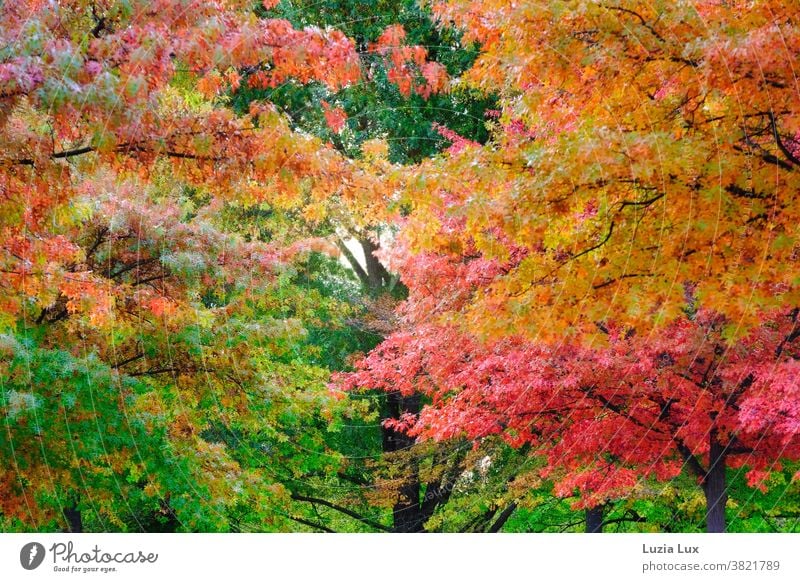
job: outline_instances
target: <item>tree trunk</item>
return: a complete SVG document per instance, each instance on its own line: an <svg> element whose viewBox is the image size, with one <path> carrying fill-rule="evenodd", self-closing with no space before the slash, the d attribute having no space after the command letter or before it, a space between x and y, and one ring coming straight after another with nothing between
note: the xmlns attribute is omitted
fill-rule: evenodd
<svg viewBox="0 0 800 582"><path fill-rule="evenodd" d="M603 505L599 505L585 510L585 516L586 524L585 533L602 533L603 529L604 509Z"/></svg>
<svg viewBox="0 0 800 582"><path fill-rule="evenodd" d="M393 507L393 531L400 533L421 532L426 518L424 514L420 498L421 494L421 485L416 465L412 464L411 473L399 491L400 497ZM405 397L398 392L394 392L387 395L388 417L397 419L404 413L418 414L420 408L420 397L416 395ZM397 452L408 448L413 445L414 440L406 434L383 426L383 452Z"/></svg>
<svg viewBox="0 0 800 582"><path fill-rule="evenodd" d="M367 283L370 294L376 296L381 293L390 280L390 275L386 269L374 254L380 248L378 244L374 243L367 237L363 237L359 241L365 256L365 262L367 278Z"/></svg>
<svg viewBox="0 0 800 582"><path fill-rule="evenodd" d="M726 458L725 447L718 441L716 431L712 430L710 438L710 450L709 467L703 485L706 501L706 529L708 533L724 533L726 529L726 520L725 511L727 500L726 475Z"/></svg>
<svg viewBox="0 0 800 582"><path fill-rule="evenodd" d="M506 508L505 508L496 521L488 528L487 533L495 533L500 532L502 528L517 508L517 502L513 502Z"/></svg>
<svg viewBox="0 0 800 582"><path fill-rule="evenodd" d="M421 498L422 488L416 463L412 462L410 467L411 473L399 491L399 498L393 507L393 531L403 533L424 531L423 526L435 504L430 498L426 504ZM378 243L372 241L367 235L358 238L365 257L365 269L361 269L359 276L367 288L370 295L376 297L386 290L391 282L390 274L374 254L380 248ZM405 413L418 414L421 407L419 395L404 396L397 392L387 394L388 415L384 418L398 419ZM382 430L384 453L398 452L410 448L415 440L404 433L384 426ZM436 496L438 492L432 491L430 496Z"/></svg>
<svg viewBox="0 0 800 582"><path fill-rule="evenodd" d="M63 510L64 515L67 522L67 527L66 532L73 533L82 533L83 531L81 511L74 505Z"/></svg>

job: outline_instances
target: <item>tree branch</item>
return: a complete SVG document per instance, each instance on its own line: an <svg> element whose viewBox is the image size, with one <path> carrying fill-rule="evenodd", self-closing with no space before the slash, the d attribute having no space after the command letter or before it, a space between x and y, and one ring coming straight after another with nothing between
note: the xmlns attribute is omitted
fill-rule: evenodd
<svg viewBox="0 0 800 582"><path fill-rule="evenodd" d="M630 511L625 513L622 517L610 519L603 521L603 527L616 523L631 522L645 522L648 520L634 511Z"/></svg>
<svg viewBox="0 0 800 582"><path fill-rule="evenodd" d="M336 533L335 531L327 527L320 524L315 523L305 519L292 516L287 516L292 520L296 522L307 526L321 531L325 533Z"/></svg>
<svg viewBox="0 0 800 582"><path fill-rule="evenodd" d="M688 447L682 442L676 439L675 438L676 445L678 450L684 458L690 469L699 477L704 480L707 478L707 471L700 463Z"/></svg>
<svg viewBox="0 0 800 582"><path fill-rule="evenodd" d="M800 161L786 146L783 142L778 131L776 120L774 113L770 111L768 114L771 124L774 138L778 147L785 157L796 166L800 166Z"/></svg>
<svg viewBox="0 0 800 582"><path fill-rule="evenodd" d="M292 493L291 497L293 500L311 503L317 503L349 516L373 528L386 532L391 532L391 529L375 521L365 517L353 511L335 504L326 500L318 498Z"/></svg>
<svg viewBox="0 0 800 582"><path fill-rule="evenodd" d="M115 364L112 368L118 369L124 366L145 356L144 352L138 353L122 361Z"/></svg>
<svg viewBox="0 0 800 582"><path fill-rule="evenodd" d="M612 278L597 284L593 285L594 290L600 289L613 284L623 279L631 278L644 277L651 277L655 275L651 273L631 273L629 274L624 274L618 277Z"/></svg>
<svg viewBox="0 0 800 582"><path fill-rule="evenodd" d="M614 223L612 219L608 232L605 236L600 242L595 245L584 250L570 257L570 260L574 260L595 250L599 248L605 244L611 238L614 227Z"/></svg>
<svg viewBox="0 0 800 582"><path fill-rule="evenodd" d="M630 15L636 18L641 24L644 27L656 38L661 42L664 43L664 39L639 13L627 8L616 6L604 5L602 6L608 10L619 12Z"/></svg>
<svg viewBox="0 0 800 582"><path fill-rule="evenodd" d="M631 201L627 200L621 201L620 209L624 208L628 206L633 206L646 207L653 204L665 196L665 193L661 193L648 199L640 201Z"/></svg>
<svg viewBox="0 0 800 582"><path fill-rule="evenodd" d="M487 533L496 533L500 531L503 526L511 516L517 508L517 502L512 502L508 507L504 509L498 517L496 521L488 528Z"/></svg>

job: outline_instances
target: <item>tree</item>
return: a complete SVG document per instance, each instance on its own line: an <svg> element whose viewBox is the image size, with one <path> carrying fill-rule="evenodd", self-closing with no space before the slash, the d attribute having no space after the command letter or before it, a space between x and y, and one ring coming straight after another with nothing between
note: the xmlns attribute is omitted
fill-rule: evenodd
<svg viewBox="0 0 800 582"><path fill-rule="evenodd" d="M358 199L364 192L339 190L345 178L369 188L370 175L309 136L298 135L269 103L257 103L239 116L228 107L223 92L241 82L237 69L253 69L261 83L319 80L337 89L360 78L354 46L343 34L319 29L294 30L286 21L256 19L248 2L94 2L77 0L53 5L30 2L5 3L0 10L0 141L2 148L0 167L0 326L4 344L0 406L7 421L0 448L16 464L2 471L3 525L14 529L166 529L209 530L283 528L294 515L284 482L308 470L334 471L339 461L325 450L319 427L338 414L325 388L328 371L313 363L304 326L344 317L336 301L299 288L291 279L311 252L331 250L329 245L288 232L267 241L249 238L220 219L228 206L294 208L334 197ZM292 448L286 444L301 426L312 426Z"/></svg>
<svg viewBox="0 0 800 582"><path fill-rule="evenodd" d="M462 148L458 153L420 164L409 184L407 203L413 208L406 233L413 251L445 252L473 241L482 256L504 260L516 252L520 259L475 297L464 319L479 336L517 334L560 341L566 335L594 335L598 320L642 327L665 324L678 317L684 305L684 283L695 285L699 305L726 315L735 330L757 325L762 309L797 305L795 208L800 172L796 153L798 97L791 75L800 41L794 6L763 1L746 11L735 3L656 4L631 1L616 3L557 1L544 4L454 0L433 3L434 15L464 28L465 39L481 42L481 54L463 79L473 88L500 93L500 109L491 146ZM463 223L457 231L445 230L441 213Z"/></svg>
<svg viewBox="0 0 800 582"><path fill-rule="evenodd" d="M673 480L684 468L697 477L705 495L707 531L724 531L727 493L726 468L748 467L748 485L762 487L771 473L782 470L782 463L800 456L800 417L794 398L798 343L797 311L777 313L739 342L729 346L721 336L726 323L721 316L703 313L676 321L655 337L610 330L606 345L589 348L567 344L557 346L510 339L483 344L451 327L432 325L393 335L359 365L359 370L346 378L346 385L418 393L429 401L419 414L401 418L401 427L413 437L441 439L466 438L476 441L499 433L513 446L529 445L548 458L541 476L555 478L555 492L562 496L580 495L580 506L592 508L629 495L644 479Z"/></svg>
<svg viewBox="0 0 800 582"><path fill-rule="evenodd" d="M369 351L394 325L391 309L394 301L405 294L398 275L390 273L379 258L382 244L390 238L398 215L405 211L393 198L396 182L402 181L404 170L399 164L415 163L449 146L454 130L480 143L488 138L484 113L494 100L449 82L469 67L477 54L476 46L462 46L457 30L436 26L429 13L412 0L394 3L339 0L330 2L279 2L258 14L266 18L285 17L295 26L334 26L352 38L359 53L362 82L338 88L321 83L288 83L265 87L247 83L249 71L242 71L243 80L230 99L236 109L247 112L253 99L268 99L289 117L293 127L327 140L337 152L362 162L385 182L381 191L387 195L366 212L343 209L326 213L323 220L308 221L315 235L332 237L360 281L366 297L354 295L352 301L364 305L362 312L350 318L354 328L371 335L369 342L360 346L361 351ZM427 480L420 475L431 461L444 459L449 448L439 451L431 445L414 449L412 439L388 426L381 426L381 449L373 452L383 458L361 476L380 483L379 505L388 508L386 500L392 498L393 528L397 531L420 531L436 507L448 500L450 494L432 494L448 481ZM379 395L377 406L382 417L396 418L420 407L416 397L393 392ZM291 222L297 228L296 216Z"/></svg>
<svg viewBox="0 0 800 582"><path fill-rule="evenodd" d="M737 410L738 396L728 409L726 395L746 393L745 399L766 399L766 384L786 381L765 371L770 365L788 375L795 361L787 354L752 349L758 340L772 347L796 339L787 319L797 305L796 228L798 99L790 73L800 38L793 6L761 1L743 17L740 6L713 2L685 5L558 1L541 4L451 0L431 3L435 16L463 28L466 40L481 43L481 53L464 78L473 89L500 92L494 134L486 145L466 143L411 170L404 200L411 208L396 250L410 298L401 308L402 329L373 351L345 382L347 388L397 386L407 394L422 394L431 404L397 424L414 435L441 438L477 438L502 433L514 444L532 443L546 451L563 491L586 493L581 503L591 507L627 493L640 478L671 479L685 462L699 474L706 492L709 530L724 528L724 464L748 461L753 478L778 458L795 458L792 411L784 424L768 416L769 406ZM713 389L696 377L696 363L678 347L654 341L676 363L665 367L648 351L653 329L676 342L688 338L686 328L695 329L689 353L721 367ZM728 368L706 352L706 334L720 353L750 352L755 389L723 375ZM697 416L679 418L670 397L682 388L681 401L696 402ZM752 437L751 426L771 427L761 449L733 442ZM618 384L629 370L637 370L639 382L620 391ZM704 438L677 447L689 429ZM630 419L646 409L649 415L643 428ZM659 388L642 395L647 380ZM677 378L694 377L694 388ZM613 372L596 377L595 367Z"/></svg>
<svg viewBox="0 0 800 582"><path fill-rule="evenodd" d="M286 18L297 27L309 26L332 27L345 33L355 43L362 72L362 82L337 89L318 83L304 84L288 83L264 90L250 88L243 84L234 96L234 104L246 104L253 96L266 95L284 111L296 126L330 141L339 149L355 159L363 156L362 144L377 139L386 140L388 160L406 165L417 163L442 151L449 143L439 128L444 127L484 144L489 136L485 123L485 111L495 106L493 98L453 82L471 66L478 53L475 43L462 43L460 31L448 26L437 26L430 12L413 0L369 2L362 0L327 0L323 2L294 0L278 2L264 16Z"/></svg>

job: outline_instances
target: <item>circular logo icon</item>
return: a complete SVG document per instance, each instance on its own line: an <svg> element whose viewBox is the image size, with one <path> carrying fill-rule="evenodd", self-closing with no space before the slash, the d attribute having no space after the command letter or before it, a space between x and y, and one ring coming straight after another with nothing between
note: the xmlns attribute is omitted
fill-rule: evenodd
<svg viewBox="0 0 800 582"><path fill-rule="evenodd" d="M32 570L41 565L45 557L45 549L43 545L37 542L30 542L23 546L20 552L20 562L23 568L27 570Z"/></svg>

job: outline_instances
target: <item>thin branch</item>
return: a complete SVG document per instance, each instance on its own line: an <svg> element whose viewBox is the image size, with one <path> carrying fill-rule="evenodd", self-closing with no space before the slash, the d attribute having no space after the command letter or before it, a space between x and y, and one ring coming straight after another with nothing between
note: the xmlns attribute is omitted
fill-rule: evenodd
<svg viewBox="0 0 800 582"><path fill-rule="evenodd" d="M335 531L323 525L306 520L305 519L292 516L287 516L292 520L296 522L307 526L321 531L325 533L336 533Z"/></svg>
<svg viewBox="0 0 800 582"><path fill-rule="evenodd" d="M766 194L760 193L756 193L755 190L745 190L745 189L735 185L728 185L725 189L727 192L736 197L744 198L749 199L759 199L761 200L770 198L770 196Z"/></svg>
<svg viewBox="0 0 800 582"><path fill-rule="evenodd" d="M134 261L122 267L117 271L113 273L108 273L108 278L114 279L128 271L141 267L159 260L159 257L150 257Z"/></svg>
<svg viewBox="0 0 800 582"><path fill-rule="evenodd" d="M99 247L105 239L105 235L110 231L107 227L102 227L98 230L96 238L92 245L86 252L86 256L88 257L94 254L94 253Z"/></svg>
<svg viewBox="0 0 800 582"><path fill-rule="evenodd" d="M154 281L168 278L169 275L165 274L158 274L160 275L155 275L147 278L138 280L131 284L134 286L145 284Z"/></svg>
<svg viewBox="0 0 800 582"><path fill-rule="evenodd" d="M574 522L570 522L566 524L561 524L560 534L568 530L569 528L584 524L586 519L582 518L579 520Z"/></svg>
<svg viewBox="0 0 800 582"><path fill-rule="evenodd" d="M651 273L632 273L628 274L624 274L618 277L612 278L592 286L595 290L603 288L613 284L623 279L631 278L644 277L651 277L655 275Z"/></svg>
<svg viewBox="0 0 800 582"><path fill-rule="evenodd" d="M143 353L138 353L114 365L113 368L118 369L126 365L142 358L146 355L142 352Z"/></svg>
<svg viewBox="0 0 800 582"><path fill-rule="evenodd" d="M176 367L166 367L164 368L155 368L139 372L131 372L126 374L129 376L140 376L155 375L164 373L177 372L181 372L183 369Z"/></svg>
<svg viewBox="0 0 800 582"><path fill-rule="evenodd" d="M800 326L798 326L798 317L800 314L800 309L794 307L789 316L794 325L792 330L780 343L776 348L775 353L776 357L780 357L783 352L787 343L791 343L800 337Z"/></svg>
<svg viewBox="0 0 800 582"><path fill-rule="evenodd" d="M658 434L665 435L664 431L657 429L652 425L646 424L633 417L629 411L625 411L622 407L614 404L602 395L595 392L594 387L589 387L586 391L586 395L589 397L600 401L606 409L610 410L615 413L621 418L625 419L650 432Z"/></svg>
<svg viewBox="0 0 800 582"><path fill-rule="evenodd" d="M58 152L53 153L50 157L53 159L63 159L81 155L95 151L95 148L91 146L87 146L79 148Z"/></svg>
<svg viewBox="0 0 800 582"><path fill-rule="evenodd" d="M665 193L661 193L648 199L640 201L631 201L625 200L620 203L621 204L620 209L630 206L646 207L656 202L665 196Z"/></svg>
<svg viewBox="0 0 800 582"><path fill-rule="evenodd" d="M663 43L664 39L639 13L627 8L616 6L604 5L602 6L608 10L615 11L633 16L656 38Z"/></svg>
<svg viewBox="0 0 800 582"><path fill-rule="evenodd" d="M119 153L129 153L133 152L159 154L180 159L188 159L202 161L221 161L226 159L220 156L208 156L170 150L160 151L148 149L140 145L132 144L121 144L114 149ZM66 159L90 153L95 152L96 148L92 146L86 146L69 150L61 151L52 153L49 157L51 159ZM23 158L12 161L15 163L21 165L35 166L35 161L31 158Z"/></svg>
<svg viewBox="0 0 800 582"><path fill-rule="evenodd" d="M613 232L614 226L614 222L612 221L609 227L608 233L605 236L600 242L595 245L584 250L570 257L570 260L574 260L595 250L603 246L611 237Z"/></svg>
<svg viewBox="0 0 800 582"><path fill-rule="evenodd" d="M642 523L648 520L634 511L630 511L625 513L622 517L610 519L603 521L602 527L613 524L617 523L630 522L637 522Z"/></svg>

